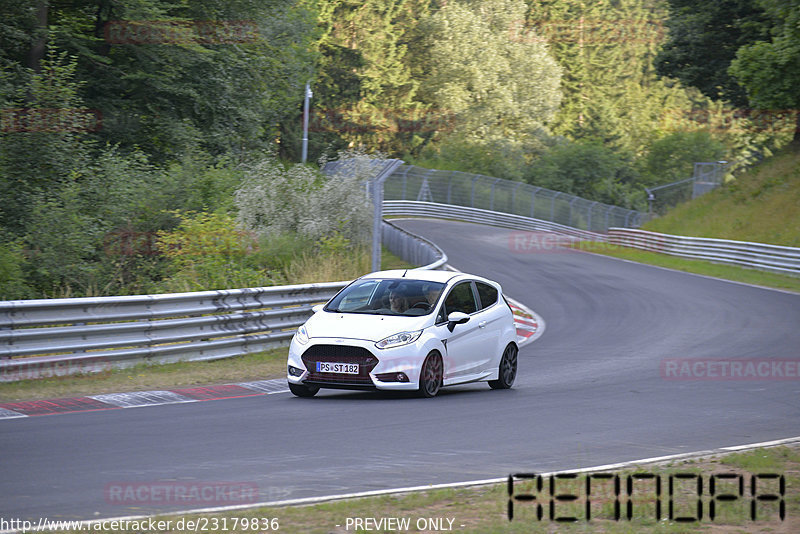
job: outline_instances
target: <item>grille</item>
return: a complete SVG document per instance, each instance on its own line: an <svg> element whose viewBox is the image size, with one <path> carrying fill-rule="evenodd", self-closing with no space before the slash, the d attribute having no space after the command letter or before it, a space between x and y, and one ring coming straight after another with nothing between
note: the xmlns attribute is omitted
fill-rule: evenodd
<svg viewBox="0 0 800 534"><path fill-rule="evenodd" d="M378 363L378 359L368 350L361 347L342 345L315 345L306 350L302 357L304 363L309 372L305 382L314 383L347 386L371 386L374 384L368 375ZM358 363L359 367L359 374L320 373L316 371L316 362Z"/></svg>

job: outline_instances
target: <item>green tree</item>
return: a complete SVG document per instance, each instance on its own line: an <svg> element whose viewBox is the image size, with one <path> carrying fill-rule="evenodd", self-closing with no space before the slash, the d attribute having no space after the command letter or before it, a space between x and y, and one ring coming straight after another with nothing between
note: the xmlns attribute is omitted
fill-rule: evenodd
<svg viewBox="0 0 800 534"><path fill-rule="evenodd" d="M770 23L763 10L755 0L719 0L712 2L698 2L691 0L667 0L669 13L666 24L669 29L668 39L654 61L659 75L680 79L686 85L695 87L711 99L724 99L738 106L746 106L748 101L745 91L730 74L728 70L740 47L767 38Z"/></svg>
<svg viewBox="0 0 800 534"><path fill-rule="evenodd" d="M521 140L533 135L554 117L561 99L560 85L561 69L550 55L546 44L536 39L528 39L522 28L526 7L522 0L464 0L448 3L429 17L424 26L427 36L427 70L420 96L441 112L456 115L455 134L478 140L511 139Z"/></svg>
<svg viewBox="0 0 800 534"><path fill-rule="evenodd" d="M737 51L728 71L745 89L750 104L759 109L786 110L794 110L796 118L794 141L800 144L800 112L797 111L800 106L800 0L759 0L758 5L763 8L772 21L771 40L761 40L741 46Z"/></svg>
<svg viewBox="0 0 800 534"><path fill-rule="evenodd" d="M368 0L360 2L349 0L321 0L318 6L320 34L317 44L320 53L314 86L314 116L312 120L312 147L327 143L335 150L345 144L353 146L363 145L387 152L402 153L421 144L422 140L418 133L426 119L425 110L416 96L420 85L417 61L410 52L421 38L417 29L418 21L428 13L430 0Z"/></svg>
<svg viewBox="0 0 800 534"><path fill-rule="evenodd" d="M664 15L661 1L652 0L602 0L594 2L568 2L561 0L529 1L527 26L548 43L553 54L563 68L562 87L564 98L558 114L552 124L553 132L571 139L595 141L609 145L624 152L643 153L646 146L660 135L661 123L666 110L691 109L692 100L685 90L668 81L659 79L651 63L663 40L663 28L660 22Z"/></svg>
<svg viewBox="0 0 800 534"><path fill-rule="evenodd" d="M641 163L641 183L650 186L668 183L685 179L691 177L693 173L694 163L718 161L726 157L726 148L723 143L713 137L707 131L678 131L665 136L653 143Z"/></svg>
<svg viewBox="0 0 800 534"><path fill-rule="evenodd" d="M641 188L636 185L637 177L630 159L621 156L609 147L596 142L586 141L560 143L552 148L530 167L526 180L535 185L611 204L632 207L641 200Z"/></svg>
<svg viewBox="0 0 800 534"><path fill-rule="evenodd" d="M313 14L306 0L272 0L268 2L205 0L174 2L170 0L78 0L74 2L51 4L48 13L48 23L51 33L50 44L66 50L78 58L79 78L86 82L82 95L87 105L103 112L103 129L97 134L100 140L143 149L158 161L177 159L182 152L197 147L215 154L230 152L242 156L272 144L280 122L287 117L287 110L302 99L302 86L310 78L314 55L309 46L314 32Z"/></svg>
<svg viewBox="0 0 800 534"><path fill-rule="evenodd" d="M7 97L3 111L3 131L0 135L0 226L16 236L21 236L31 218L31 207L37 198L57 190L72 173L86 165L89 155L84 142L86 134L74 123L84 105L79 95L81 82L76 80L77 60L63 52L50 49L46 58L41 61L39 73L29 72L29 84L13 87L13 93Z"/></svg>

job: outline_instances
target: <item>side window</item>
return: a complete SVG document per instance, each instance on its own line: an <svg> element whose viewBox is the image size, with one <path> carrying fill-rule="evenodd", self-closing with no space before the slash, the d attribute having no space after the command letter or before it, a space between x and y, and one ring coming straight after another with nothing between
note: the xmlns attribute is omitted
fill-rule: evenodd
<svg viewBox="0 0 800 534"><path fill-rule="evenodd" d="M471 282L462 282L455 286L448 295L445 301L443 309L446 316L455 311L471 314L478 311L472 289Z"/></svg>
<svg viewBox="0 0 800 534"><path fill-rule="evenodd" d="M480 299L481 310L490 306L491 306L497 302L498 298L498 292L493 286L480 282L476 282L477 291Z"/></svg>

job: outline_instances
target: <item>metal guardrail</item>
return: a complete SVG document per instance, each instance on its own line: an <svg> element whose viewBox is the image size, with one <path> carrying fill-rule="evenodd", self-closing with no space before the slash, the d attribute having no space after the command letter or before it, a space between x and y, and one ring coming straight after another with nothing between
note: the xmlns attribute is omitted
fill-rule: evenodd
<svg viewBox="0 0 800 534"><path fill-rule="evenodd" d="M156 295L0 301L0 382L81 373L89 373L150 362L168 363L184 360L212 360L261 351L286 344L300 325L310 317L312 304L325 302L349 282L339 282ZM430 269L443 265L448 259L438 246L384 221L382 233L387 248L408 262Z"/></svg>
<svg viewBox="0 0 800 534"><path fill-rule="evenodd" d="M211 360L264 350L287 342L295 331L311 314L312 304L328 300L348 282L329 283L156 295L11 301L0 302L0 358L0 382L29 378L96 372L113 367L125 367L147 362L167 363L183 360Z"/></svg>
<svg viewBox="0 0 800 534"><path fill-rule="evenodd" d="M436 269L445 265L447 261L447 256L438 246L431 242L396 226L387 221L382 221L382 243L389 251L410 263L416 265L423 265L418 269ZM387 205L384 204L384 211Z"/></svg>
<svg viewBox="0 0 800 534"><path fill-rule="evenodd" d="M184 360L211 360L264 350L288 342L297 327L311 315L311 305L327 300L349 282L342 282L141 296L0 301L0 381L94 372L146 362L170 362ZM471 207L420 201L391 201L384 202L384 213L389 216L427 217L465 221L521 230L551 232L580 239L601 241L674 255L742 266L800 276L800 248L716 239L675 236L627 228L610 228L608 236L548 221ZM387 248L407 261L431 269L446 264L447 256L434 244L384 221L381 238Z"/></svg>
<svg viewBox="0 0 800 534"><path fill-rule="evenodd" d="M800 248L721 239L677 236L627 228L610 228L608 235L609 243L678 256L720 263L733 264L749 268L791 275L800 276Z"/></svg>
<svg viewBox="0 0 800 534"><path fill-rule="evenodd" d="M556 223L487 210L428 202L406 201L384 201L384 214L388 216L412 216L465 221L520 230L550 232L586 240L600 241L673 255L719 263L735 264L743 267L800 276L800 248L720 239L676 236L628 228L611 228L607 235L581 230Z"/></svg>
<svg viewBox="0 0 800 534"><path fill-rule="evenodd" d="M574 237L585 240L600 241L605 241L605 235L547 221L511 214L469 207L418 201L405 201L392 200L384 202L383 212L385 216L401 216L424 217L464 221L519 230L549 232Z"/></svg>

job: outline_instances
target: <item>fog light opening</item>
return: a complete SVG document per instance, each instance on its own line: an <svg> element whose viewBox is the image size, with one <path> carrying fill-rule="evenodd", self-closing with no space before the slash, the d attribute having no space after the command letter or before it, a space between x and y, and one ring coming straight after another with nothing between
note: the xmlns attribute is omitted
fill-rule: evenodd
<svg viewBox="0 0 800 534"><path fill-rule="evenodd" d="M290 365L288 367L288 374L294 377L298 377L302 375L304 372L304 370Z"/></svg>
<svg viewBox="0 0 800 534"><path fill-rule="evenodd" d="M384 373L376 375L377 379L383 382L396 382L405 383L409 382L409 378L405 373L401 372L395 373Z"/></svg>

